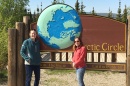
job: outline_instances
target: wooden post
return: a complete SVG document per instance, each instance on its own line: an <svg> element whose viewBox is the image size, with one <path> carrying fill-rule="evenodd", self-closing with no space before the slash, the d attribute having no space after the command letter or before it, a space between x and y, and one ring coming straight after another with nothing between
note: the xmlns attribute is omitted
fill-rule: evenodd
<svg viewBox="0 0 130 86"><path fill-rule="evenodd" d="M54 58L56 58L55 54L57 54L55 52L51 52L51 61L56 61L56 59Z"/></svg>
<svg viewBox="0 0 130 86"><path fill-rule="evenodd" d="M25 39L29 38L29 34L30 26L30 21L29 23L30 17L28 16L23 16L23 22L25 25L24 38Z"/></svg>
<svg viewBox="0 0 130 86"><path fill-rule="evenodd" d="M22 22L16 22L17 36L17 52L16 50L17 56L17 86L25 86L25 70L24 61L20 54L20 50L23 42L23 37L24 37L23 33L24 29L24 23Z"/></svg>
<svg viewBox="0 0 130 86"><path fill-rule="evenodd" d="M92 54L92 58L91 56L92 61L90 62L94 62L94 52L90 53Z"/></svg>
<svg viewBox="0 0 130 86"><path fill-rule="evenodd" d="M98 62L100 62L100 57L101 53L98 53Z"/></svg>
<svg viewBox="0 0 130 86"><path fill-rule="evenodd" d="M105 60L103 61L107 62L107 53L105 53Z"/></svg>
<svg viewBox="0 0 130 86"><path fill-rule="evenodd" d="M58 53L60 54L60 61L62 61L62 52Z"/></svg>
<svg viewBox="0 0 130 86"><path fill-rule="evenodd" d="M68 61L68 52L66 52L66 61Z"/></svg>
<svg viewBox="0 0 130 86"><path fill-rule="evenodd" d="M117 60L117 53L112 53L111 56L112 56L111 61L112 62L116 62Z"/></svg>
<svg viewBox="0 0 130 86"><path fill-rule="evenodd" d="M126 77L126 86L130 86L130 16L127 17L128 21L128 32L127 45L127 60L126 64L127 64Z"/></svg>
<svg viewBox="0 0 130 86"><path fill-rule="evenodd" d="M16 29L8 29L8 86L19 86L17 85L16 84Z"/></svg>

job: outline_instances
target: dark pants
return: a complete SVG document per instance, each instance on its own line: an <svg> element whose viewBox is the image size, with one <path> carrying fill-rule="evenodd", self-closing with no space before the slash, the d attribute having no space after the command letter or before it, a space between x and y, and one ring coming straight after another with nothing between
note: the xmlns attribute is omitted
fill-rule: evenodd
<svg viewBox="0 0 130 86"><path fill-rule="evenodd" d="M25 65L26 75L26 79L25 83L26 81L26 86L30 86L31 79L33 71L34 71L35 78L34 85L34 86L38 86L39 85L40 75L40 65Z"/></svg>

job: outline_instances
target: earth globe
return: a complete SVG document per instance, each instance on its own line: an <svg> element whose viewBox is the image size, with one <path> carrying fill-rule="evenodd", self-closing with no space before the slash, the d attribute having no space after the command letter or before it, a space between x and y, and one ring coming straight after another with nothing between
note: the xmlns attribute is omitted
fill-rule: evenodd
<svg viewBox="0 0 130 86"><path fill-rule="evenodd" d="M45 8L40 15L37 22L37 31L39 36L43 43L44 43L48 46L55 49L64 49L70 47L73 43L75 37L79 37L80 36L82 27L80 18L76 10L70 6L65 4L54 4L56 5L51 5Z"/></svg>

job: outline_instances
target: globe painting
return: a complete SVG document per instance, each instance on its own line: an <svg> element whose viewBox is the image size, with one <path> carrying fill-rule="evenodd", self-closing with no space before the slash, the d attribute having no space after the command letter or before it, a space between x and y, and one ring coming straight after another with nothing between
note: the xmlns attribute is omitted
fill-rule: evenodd
<svg viewBox="0 0 130 86"><path fill-rule="evenodd" d="M81 21L79 16L75 9L68 5L64 4L54 4L56 5L51 5L44 9L42 13L40 15L38 19L37 26L37 28L38 34L40 38L43 42L44 43L50 47L56 49L64 49L70 47L73 43L75 37L79 37L81 32L82 24L81 26Z"/></svg>

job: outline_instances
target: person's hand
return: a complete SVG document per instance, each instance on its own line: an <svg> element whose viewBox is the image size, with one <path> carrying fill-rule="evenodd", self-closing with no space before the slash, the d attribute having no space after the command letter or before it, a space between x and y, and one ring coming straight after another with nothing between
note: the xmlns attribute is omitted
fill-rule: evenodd
<svg viewBox="0 0 130 86"><path fill-rule="evenodd" d="M26 60L29 64L31 63L31 59L30 58Z"/></svg>
<svg viewBox="0 0 130 86"><path fill-rule="evenodd" d="M73 68L75 68L75 63L72 64Z"/></svg>

